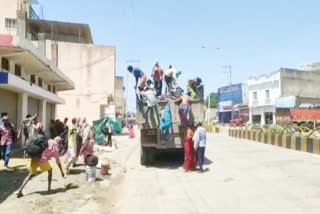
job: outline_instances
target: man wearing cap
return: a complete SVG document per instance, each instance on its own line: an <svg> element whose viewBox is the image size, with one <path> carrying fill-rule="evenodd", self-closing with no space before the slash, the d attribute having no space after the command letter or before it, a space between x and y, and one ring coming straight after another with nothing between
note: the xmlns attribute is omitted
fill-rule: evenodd
<svg viewBox="0 0 320 214"><path fill-rule="evenodd" d="M162 94L163 77L164 73L163 69L160 67L159 62L156 62L154 67L153 70L152 75L154 82L156 93L157 96L161 96Z"/></svg>
<svg viewBox="0 0 320 214"><path fill-rule="evenodd" d="M15 137L14 127L9 121L9 120L8 116L3 116L2 120L4 125L0 126L0 142L1 148L0 153L4 160L4 166L7 170L8 169L9 159L10 161L11 145L13 144Z"/></svg>

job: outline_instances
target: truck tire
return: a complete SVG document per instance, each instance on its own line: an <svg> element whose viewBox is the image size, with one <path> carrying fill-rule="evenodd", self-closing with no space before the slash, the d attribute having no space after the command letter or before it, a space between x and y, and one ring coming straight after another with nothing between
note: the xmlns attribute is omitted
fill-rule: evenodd
<svg viewBox="0 0 320 214"><path fill-rule="evenodd" d="M148 153L147 148L141 147L141 154L140 161L141 165L142 165L146 166L148 163Z"/></svg>

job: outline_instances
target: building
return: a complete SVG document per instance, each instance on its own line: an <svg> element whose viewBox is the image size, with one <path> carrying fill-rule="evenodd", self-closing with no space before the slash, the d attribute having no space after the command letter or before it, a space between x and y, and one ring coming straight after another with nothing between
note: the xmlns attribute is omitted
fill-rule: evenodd
<svg viewBox="0 0 320 214"><path fill-rule="evenodd" d="M25 118L27 114L38 114L43 123L45 128L47 128L51 119L56 117L55 112L57 104L64 104L65 100L58 94L59 92L74 89L74 82L69 78L30 41L26 37L25 20L30 17L31 5L27 4L23 4L18 1L8 1L0 0L0 8L7 8L1 11L0 16L0 92L0 111L8 113L11 121L18 127Z"/></svg>
<svg viewBox="0 0 320 214"><path fill-rule="evenodd" d="M233 119L238 117L243 114L248 114L247 97L247 85L245 84L235 84L233 85L225 86L218 89L218 94L217 98L218 104L218 119L219 123L228 123Z"/></svg>
<svg viewBox="0 0 320 214"><path fill-rule="evenodd" d="M249 78L248 83L249 104L250 112L250 123L273 124L277 123L277 114L280 117L282 110L297 107L307 107L320 106L320 93L317 89L320 81L320 72L316 71L307 71L294 69L282 68L277 71L266 75L262 75Z"/></svg>
<svg viewBox="0 0 320 214"><path fill-rule="evenodd" d="M117 115L121 115L121 117L124 117L126 113L126 104L124 95L125 91L124 82L124 77L120 76L116 76L115 87L115 99L116 113Z"/></svg>
<svg viewBox="0 0 320 214"><path fill-rule="evenodd" d="M42 59L49 65L47 69L53 70L64 78L49 82L51 90L55 89L57 95L60 99L59 105L55 106L55 117L62 119L65 117L86 117L89 122L100 118L105 115L110 103L114 102L115 88L115 48L110 46L94 45L89 25L85 24L71 23L44 20L40 20L35 14L31 4L24 2L30 2L37 3L36 0L31 1L17 0L0 0L0 8L6 8L6 10L2 10L0 16L0 34L16 36L31 49L38 53L36 57ZM42 68L32 72L36 80L40 75L42 78L43 87L47 87L46 82L47 74L52 75L50 72L45 73ZM61 87L66 80L68 86ZM30 64L26 60L24 64ZM60 87L53 85L57 83Z"/></svg>

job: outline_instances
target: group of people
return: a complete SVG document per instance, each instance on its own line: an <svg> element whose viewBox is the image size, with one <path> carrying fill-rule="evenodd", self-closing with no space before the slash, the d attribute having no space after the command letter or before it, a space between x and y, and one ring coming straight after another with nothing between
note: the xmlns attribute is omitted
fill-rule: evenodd
<svg viewBox="0 0 320 214"><path fill-rule="evenodd" d="M148 89L152 89L155 91L155 95L158 97L162 96L163 84L163 80L164 80L167 87L166 90L167 93L171 93L169 92L177 88L177 78L181 75L181 71L178 72L171 64L169 67L166 71L163 70L159 63L160 62L156 62L153 68L151 76L152 80L147 78L146 74L139 68L134 68L132 65L128 66L127 70L134 75L135 79L135 88L137 91L137 93L145 91Z"/></svg>
<svg viewBox="0 0 320 214"><path fill-rule="evenodd" d="M160 97L161 100L162 93L163 79L165 82L167 87L166 91L166 95L172 95L174 91L176 96L171 96L179 106L180 127L187 127L185 135L185 142L184 146L185 156L183 167L185 171L194 170L196 169L196 162L198 161L200 171L203 171L204 156L206 141L206 132L201 123L199 122L194 124L189 117L191 104L192 100L198 99L203 100L204 96L204 89L201 78L197 78L193 80L188 80L187 93L183 95L183 90L178 87L177 79L182 72L179 72L170 65L166 72L162 69L158 62L156 62L153 68L152 75L151 74L152 80L147 80L147 76L141 69L130 66L127 68L129 72L133 74L136 81L135 88L137 91L137 98L138 102L142 100L147 104L144 116L146 125L149 121L150 114L157 106L157 102ZM172 124L170 108L168 104L160 110L160 139L163 146L170 140L169 132Z"/></svg>
<svg viewBox="0 0 320 214"><path fill-rule="evenodd" d="M51 191L52 173L52 168L49 163L49 158L54 158L60 171L62 177L69 173L71 167L74 167L79 157L83 157L83 159L89 155L93 155L93 148L95 141L95 135L93 130L87 122L85 118L81 119L73 118L69 127L68 124L68 118L65 118L63 124L58 120L56 121L52 120L50 126L50 136L44 132L42 123L40 121L37 115L32 116L28 115L21 125L21 129L17 132L14 126L9 120L9 115L6 113L2 113L0 121L0 131L1 153L0 158L4 160L4 165L7 170L10 170L9 165L11 146L24 136L25 139L22 144L23 149L30 158L31 158L28 176L16 193L17 197L21 197L23 188L25 187L29 180L33 178L38 173L37 170L39 167L41 172L48 172L48 191ZM65 169L63 170L62 164L60 158L61 155L65 155Z"/></svg>

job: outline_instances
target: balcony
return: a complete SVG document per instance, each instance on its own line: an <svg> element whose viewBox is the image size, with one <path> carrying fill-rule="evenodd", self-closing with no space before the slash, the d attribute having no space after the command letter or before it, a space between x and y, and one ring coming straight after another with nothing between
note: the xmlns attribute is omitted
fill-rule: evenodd
<svg viewBox="0 0 320 214"><path fill-rule="evenodd" d="M32 96L36 98L45 100L49 102L60 104L64 104L65 103L64 99L60 97L55 94L48 91L17 76L11 73L6 72L0 70L0 88L1 88L12 91L18 93L25 93Z"/></svg>

